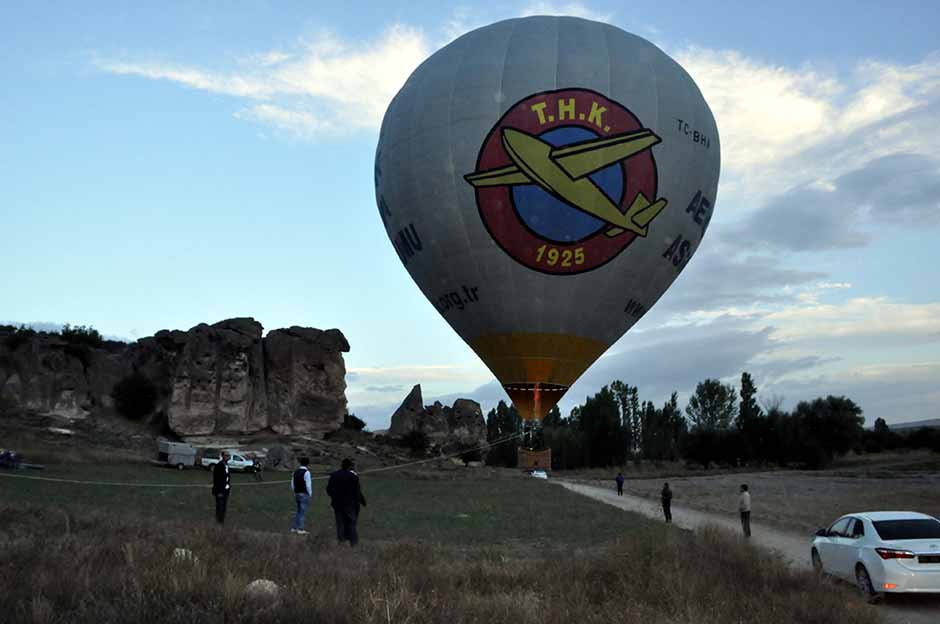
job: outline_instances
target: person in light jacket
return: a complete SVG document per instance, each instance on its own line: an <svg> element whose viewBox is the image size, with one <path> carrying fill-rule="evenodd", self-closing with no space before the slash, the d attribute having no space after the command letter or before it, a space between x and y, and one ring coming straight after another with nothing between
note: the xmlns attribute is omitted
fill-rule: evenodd
<svg viewBox="0 0 940 624"><path fill-rule="evenodd" d="M306 456L299 459L299 467L294 471L290 486L296 502L296 511L290 529L291 533L305 535L309 532L304 529L305 514L308 508L312 494L312 482L310 470L308 469L309 460Z"/></svg>
<svg viewBox="0 0 940 624"><path fill-rule="evenodd" d="M738 506L740 514L742 527L745 537L750 537L751 535L750 519L751 511L751 498L749 492L748 484L742 484L740 487L740 493L738 502Z"/></svg>

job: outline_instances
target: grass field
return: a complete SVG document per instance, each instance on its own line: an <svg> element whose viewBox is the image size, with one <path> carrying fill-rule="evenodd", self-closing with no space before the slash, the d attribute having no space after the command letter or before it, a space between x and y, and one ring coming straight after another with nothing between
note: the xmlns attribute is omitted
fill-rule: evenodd
<svg viewBox="0 0 940 624"><path fill-rule="evenodd" d="M207 473L118 464L59 466L25 476L136 483L138 487L67 484L0 477L0 621L45 624L72 622L409 622L565 623L662 622L716 624L729 622L874 624L877 614L844 588L821 584L808 573L793 572L776 558L734 537L711 531L694 535L581 497L549 483L498 471L364 475L361 482L369 503L360 521L361 545L355 550L336 545L322 481L315 481L315 498L307 524L315 533L304 538L285 533L293 509L287 484L252 485L248 476L235 475L227 525L215 527ZM276 601L252 599L244 587L257 578L271 579L282 588ZM189 548L197 560L174 560L175 548ZM141 487L146 483L197 485L193 488Z"/></svg>
<svg viewBox="0 0 940 624"><path fill-rule="evenodd" d="M590 501L540 480L512 477L475 479L446 473L436 478L423 478L422 474L411 476L361 476L362 488L368 502L360 517L359 530L363 540L417 539L448 544L501 544L519 541L547 546L555 544L598 544L641 526L648 531L661 528L640 516L629 516L602 504ZM214 503L209 486L210 473L199 470L178 471L144 465L119 465L101 466L79 464L70 466L49 466L44 472L20 471L17 475L76 480L138 483L139 487L83 485L0 477L0 491L5 501L47 506L71 513L98 511L158 520L180 520L197 525L214 523ZM227 517L228 527L286 533L294 510L293 497L286 483L271 483L289 479L289 473L267 472L266 481L258 485L250 476L234 473ZM306 518L313 539L333 536L333 517L325 491L326 480L315 480L312 504ZM143 487L155 483L199 486L195 487Z"/></svg>

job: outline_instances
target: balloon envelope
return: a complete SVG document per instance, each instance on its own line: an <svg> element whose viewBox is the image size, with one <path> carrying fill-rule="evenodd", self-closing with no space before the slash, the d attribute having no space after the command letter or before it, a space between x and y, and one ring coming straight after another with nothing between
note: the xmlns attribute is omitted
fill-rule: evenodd
<svg viewBox="0 0 940 624"><path fill-rule="evenodd" d="M568 17L532 17L499 22L468 33L432 55L411 76L386 110L376 154L375 179L378 208L387 232L403 264L427 298L496 375L525 419L541 419L583 372L655 304L697 250L714 208L720 164L719 138L714 119L696 84L677 63L648 41L606 24Z"/></svg>

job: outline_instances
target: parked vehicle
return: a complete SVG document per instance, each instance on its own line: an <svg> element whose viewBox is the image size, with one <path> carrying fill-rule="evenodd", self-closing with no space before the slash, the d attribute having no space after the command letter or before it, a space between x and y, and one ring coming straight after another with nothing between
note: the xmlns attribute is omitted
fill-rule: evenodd
<svg viewBox="0 0 940 624"><path fill-rule="evenodd" d="M23 455L11 449L0 449L0 468L14 470L24 470L28 469L37 470L44 470L46 466L37 464L25 463Z"/></svg>
<svg viewBox="0 0 940 624"><path fill-rule="evenodd" d="M233 471L254 472L254 461L243 454L235 451L229 450L230 458L228 462L229 469ZM216 449L208 449L203 454L200 463L204 468L211 470L221 459L221 451Z"/></svg>
<svg viewBox="0 0 940 624"><path fill-rule="evenodd" d="M0 449L0 468L13 469L19 469L21 466L23 456L11 449Z"/></svg>
<svg viewBox="0 0 940 624"><path fill-rule="evenodd" d="M158 453L157 462L163 464L176 467L179 470L183 470L186 466L195 466L195 461L196 449L189 444L172 442L164 440L158 440Z"/></svg>
<svg viewBox="0 0 940 624"><path fill-rule="evenodd" d="M207 469L211 469L220 459L221 452L217 449L207 449L203 451L200 461L201 466Z"/></svg>
<svg viewBox="0 0 940 624"><path fill-rule="evenodd" d="M814 570L854 582L862 595L869 601L876 601L885 593L915 592L920 593L940 593L940 520L925 514L914 512L865 512L849 514L840 518L828 528L817 531L810 550Z"/></svg>

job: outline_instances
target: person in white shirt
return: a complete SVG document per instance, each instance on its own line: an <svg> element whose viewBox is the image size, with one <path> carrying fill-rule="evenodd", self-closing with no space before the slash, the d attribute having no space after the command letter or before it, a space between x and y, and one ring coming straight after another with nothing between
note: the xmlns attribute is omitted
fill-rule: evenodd
<svg viewBox="0 0 940 624"><path fill-rule="evenodd" d="M745 537L750 537L751 535L750 521L751 507L751 498L749 492L748 484L742 484L740 487L740 493L738 503L739 510L741 518L742 527Z"/></svg>
<svg viewBox="0 0 940 624"><path fill-rule="evenodd" d="M291 533L306 535L309 532L304 529L304 524L305 514L309 506L310 498L312 495L312 485L311 474L308 468L309 463L309 459L305 457L301 457L299 461L300 466L294 471L290 486L296 500L296 511L290 529Z"/></svg>

